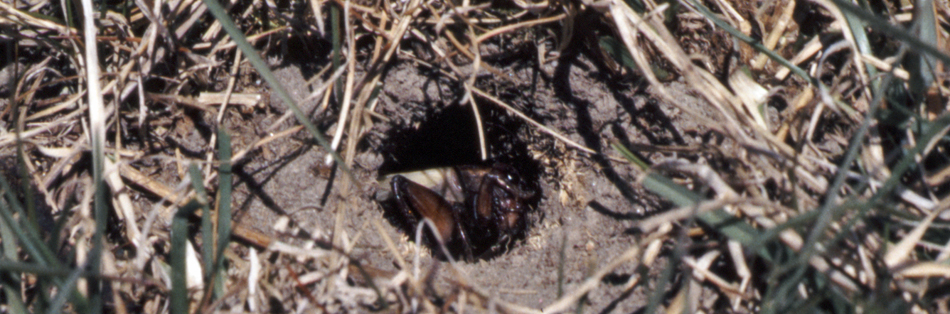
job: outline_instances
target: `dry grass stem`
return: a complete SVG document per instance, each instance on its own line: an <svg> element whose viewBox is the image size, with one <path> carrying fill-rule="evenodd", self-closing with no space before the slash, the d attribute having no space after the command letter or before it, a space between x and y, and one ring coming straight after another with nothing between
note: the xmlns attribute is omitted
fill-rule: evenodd
<svg viewBox="0 0 950 314"><path fill-rule="evenodd" d="M474 87L469 87L469 90L481 97L487 99L515 115L544 132L562 141L570 146L591 154L596 154L596 152L591 149L577 143L537 122L503 102L479 89Z"/></svg>

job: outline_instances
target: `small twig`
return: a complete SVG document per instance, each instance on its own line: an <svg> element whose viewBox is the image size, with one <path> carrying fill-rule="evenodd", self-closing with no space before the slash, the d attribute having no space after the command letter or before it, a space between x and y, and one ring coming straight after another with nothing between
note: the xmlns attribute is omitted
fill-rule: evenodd
<svg viewBox="0 0 950 314"><path fill-rule="evenodd" d="M270 142L293 134L303 129L303 126L299 125L282 131L275 134L271 134L258 140L250 146L242 150L233 156L232 155L231 162L232 164L236 164L242 161L247 154L247 153L264 145Z"/></svg>
<svg viewBox="0 0 950 314"><path fill-rule="evenodd" d="M342 97L342 103L340 115L330 149L336 150L339 146L349 113L352 100L355 77L355 64L356 60L354 54L354 40L352 34L352 28L349 27L349 14L344 14L344 25L347 25L348 54L347 59L347 75L345 81L344 93ZM326 165L332 164L332 156L328 154L325 160ZM348 11L349 1L346 1L346 6L344 12Z"/></svg>
<svg viewBox="0 0 950 314"><path fill-rule="evenodd" d="M473 97L469 97L469 102L473 111L476 121L476 126L479 138L479 145L481 153L481 160L484 161L488 159L484 131L481 116L478 109L477 105Z"/></svg>
<svg viewBox="0 0 950 314"><path fill-rule="evenodd" d="M475 43L479 43L492 37L501 34L515 30L519 28L526 27L559 21L567 17L567 14L561 12L561 14L550 17L529 21L522 22L520 23L496 28L486 33L481 35L476 38Z"/></svg>
<svg viewBox="0 0 950 314"><path fill-rule="evenodd" d="M467 86L471 91L479 96L487 99L512 113L538 128L543 132L548 134L562 141L571 146L590 154L597 154L594 150L579 144L535 121L512 107L492 96L477 88L472 86Z"/></svg>
<svg viewBox="0 0 950 314"><path fill-rule="evenodd" d="M234 60L234 62L227 85L223 101L221 102L221 106L217 115L216 119L216 123L220 125L224 114L231 97L237 77L238 73L241 63L241 57L242 53L241 50L236 50ZM209 146L214 147L215 145L214 141L210 142Z"/></svg>

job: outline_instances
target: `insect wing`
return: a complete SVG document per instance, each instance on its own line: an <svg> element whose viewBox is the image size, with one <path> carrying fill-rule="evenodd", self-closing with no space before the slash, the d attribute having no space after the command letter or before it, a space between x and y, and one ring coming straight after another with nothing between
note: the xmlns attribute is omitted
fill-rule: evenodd
<svg viewBox="0 0 950 314"><path fill-rule="evenodd" d="M450 204L442 197L428 188L399 176L393 178L393 187L398 199L406 203L407 206L417 214L433 221L443 241L450 241L452 235L456 224Z"/></svg>
<svg viewBox="0 0 950 314"><path fill-rule="evenodd" d="M431 190L437 194L443 197L450 202L461 202L464 198L461 184L453 168L449 167L435 168L422 170L390 174L383 177L378 180L380 186L390 186L391 182L395 177L399 176L409 181L411 181ZM385 199L391 196L390 192L395 191L384 191L380 200Z"/></svg>

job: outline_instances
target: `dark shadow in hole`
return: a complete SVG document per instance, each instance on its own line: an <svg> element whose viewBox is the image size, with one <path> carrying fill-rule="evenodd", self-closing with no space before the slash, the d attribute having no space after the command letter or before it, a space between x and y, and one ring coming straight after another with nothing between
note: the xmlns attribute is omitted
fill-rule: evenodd
<svg viewBox="0 0 950 314"><path fill-rule="evenodd" d="M464 164L475 164L480 162L479 158L478 137L474 120L471 110L462 106L446 106L443 110L431 109L425 115L424 121L414 121L409 124L418 123L418 127L414 128L410 126L396 126L387 134L387 138L381 150L384 160L378 171L381 176L393 173Z"/></svg>

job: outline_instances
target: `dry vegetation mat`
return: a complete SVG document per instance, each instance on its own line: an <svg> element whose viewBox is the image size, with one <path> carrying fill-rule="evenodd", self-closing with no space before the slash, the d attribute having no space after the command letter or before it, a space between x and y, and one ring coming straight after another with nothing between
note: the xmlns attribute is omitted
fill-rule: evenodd
<svg viewBox="0 0 950 314"><path fill-rule="evenodd" d="M950 8L947 1L514 0L98 1L0 0L0 313L51 312L179 313L234 312L501 312L505 313L634 312L646 313L789 312L950 312L950 110L947 62Z"/></svg>

